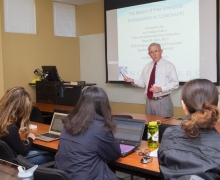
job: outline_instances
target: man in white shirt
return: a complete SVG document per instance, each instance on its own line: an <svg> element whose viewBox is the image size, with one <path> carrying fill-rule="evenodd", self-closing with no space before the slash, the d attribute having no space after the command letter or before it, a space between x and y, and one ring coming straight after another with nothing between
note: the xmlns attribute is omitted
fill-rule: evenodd
<svg viewBox="0 0 220 180"><path fill-rule="evenodd" d="M171 117L173 116L173 104L170 95L171 92L179 87L179 83L175 67L172 63L162 58L162 55L163 51L161 48L160 44L156 43L152 43L148 48L148 53L152 59L153 61L149 63L145 66L139 79L135 80L131 78L125 76L124 79L126 82L130 82L134 85L138 87L146 88L145 91L146 96L147 94L146 103L146 114L157 115ZM157 68L155 70L155 75L152 71L153 68ZM154 82L151 84L152 80Z"/></svg>

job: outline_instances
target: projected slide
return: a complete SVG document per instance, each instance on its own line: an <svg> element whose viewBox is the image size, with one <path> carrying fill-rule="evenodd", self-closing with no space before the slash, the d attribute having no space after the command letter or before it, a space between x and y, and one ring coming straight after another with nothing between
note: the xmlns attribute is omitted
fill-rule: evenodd
<svg viewBox="0 0 220 180"><path fill-rule="evenodd" d="M152 60L148 54L148 47L152 42L160 43L163 50L163 58L170 61L175 65L178 75L179 81L184 82L196 78L200 78L200 58L203 56L200 47L200 32L201 23L206 24L200 20L200 4L199 0L166 0L168 1L163 1L145 4L107 11L107 53L108 75L108 81L123 81L123 76L127 76L136 79L138 79L145 65ZM211 56L208 55L203 57Z"/></svg>

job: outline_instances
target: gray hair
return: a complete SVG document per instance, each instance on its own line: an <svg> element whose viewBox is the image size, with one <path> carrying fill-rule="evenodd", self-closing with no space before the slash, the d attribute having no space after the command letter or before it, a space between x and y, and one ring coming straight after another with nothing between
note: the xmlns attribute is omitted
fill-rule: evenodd
<svg viewBox="0 0 220 180"><path fill-rule="evenodd" d="M152 46L158 46L161 50L161 45L158 43L154 43L156 42L152 43L151 43L148 48L148 50L149 52L149 48Z"/></svg>

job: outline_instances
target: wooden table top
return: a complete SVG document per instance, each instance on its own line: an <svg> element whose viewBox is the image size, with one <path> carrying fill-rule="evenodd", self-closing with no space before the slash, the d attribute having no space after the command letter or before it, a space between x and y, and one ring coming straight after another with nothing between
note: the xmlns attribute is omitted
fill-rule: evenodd
<svg viewBox="0 0 220 180"><path fill-rule="evenodd" d="M47 142L35 139L33 143L34 144L35 144L42 147L43 148L45 148L51 151L56 152L58 148L58 145L59 141L57 140L51 142ZM36 134L40 134L46 132L50 131L49 130L50 125L43 124L35 122L32 122L31 120L30 124L32 124L37 125L37 129L35 129L31 130L32 133L36 135Z"/></svg>
<svg viewBox="0 0 220 180"><path fill-rule="evenodd" d="M134 118L132 119L136 119L145 120L147 125L149 121L160 120L161 122L166 121L170 119L174 119L172 117L167 119L163 116L158 116L142 114L137 113L121 112L112 112L112 115L130 115ZM53 113L54 111L54 109L66 110L70 111L73 110L74 107L70 106L58 105L52 104L48 104L32 102L33 106L36 106L41 110L39 111Z"/></svg>
<svg viewBox="0 0 220 180"><path fill-rule="evenodd" d="M74 107L72 106L68 106L60 105L52 104L40 103L32 102L33 107L34 106L36 106L41 110L39 111L45 112L54 113L54 109L66 110L70 111L73 110Z"/></svg>
<svg viewBox="0 0 220 180"><path fill-rule="evenodd" d="M143 172L151 173L159 177L159 168L158 159L153 157L153 161L147 164L142 164L140 161L142 157L138 155L139 150L144 150L148 148L147 141L142 141L142 143L138 150L123 158L120 158L112 163L113 165L116 164L123 165L129 168L134 168ZM34 140L34 144L41 148L51 151L56 152L58 148L59 139L51 142L46 142L38 140ZM33 122L30 123L33 124L37 125L37 129L31 130L32 133L37 134L50 131L49 130L49 125ZM146 122L146 123L153 120L157 120L162 117L158 116L144 115L132 113L125 113L131 115L134 117L139 117L136 119L141 119L145 118ZM179 125L183 121L174 119L175 118L165 119L163 117L162 122L164 124ZM215 126L215 127L219 133L220 131L220 122L217 122ZM150 151L154 149L149 149ZM122 114L120 113L115 113L118 114Z"/></svg>
<svg viewBox="0 0 220 180"><path fill-rule="evenodd" d="M151 171L154 173L158 173L158 177L159 175L159 167L157 158L153 158L153 161L147 164L142 164L140 161L143 156L139 156L138 153L140 150L144 150L148 148L147 141L142 141L142 143L138 150L123 158L120 158L114 162L126 165L136 167L134 168L139 168L143 170ZM35 139L33 143L39 147L44 148L51 151L56 152L58 148L59 139L51 142L46 142L39 140ZM49 131L49 125L33 122L29 122L32 124L37 125L37 129L31 130L32 133L37 134L38 134ZM155 149L149 149L151 151Z"/></svg>

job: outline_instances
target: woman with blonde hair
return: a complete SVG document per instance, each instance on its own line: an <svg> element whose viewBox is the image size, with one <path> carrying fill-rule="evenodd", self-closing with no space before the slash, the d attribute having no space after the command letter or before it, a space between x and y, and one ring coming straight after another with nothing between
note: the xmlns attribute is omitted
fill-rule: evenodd
<svg viewBox="0 0 220 180"><path fill-rule="evenodd" d="M34 134L30 132L29 123L29 119L32 108L32 104L30 96L25 90L23 87L15 87L10 89L5 93L5 94L0 101L0 139L6 142L17 155L22 155L24 156L38 153L38 150L30 147L35 139L35 135ZM37 157L28 159L30 163L31 162L37 164L41 164L47 162L51 160L51 156L39 156ZM24 140L21 139L20 134L21 133L25 134L24 135Z"/></svg>
<svg viewBox="0 0 220 180"><path fill-rule="evenodd" d="M158 159L161 173L166 180L173 180L185 175L197 175L206 179L220 179L220 134L215 129L215 125L219 117L218 104L218 91L215 85L210 81L206 79L194 79L185 84L182 90L182 103L183 109L186 115L186 120L183 121L181 125L167 128L163 136L161 144L158 153Z"/></svg>

